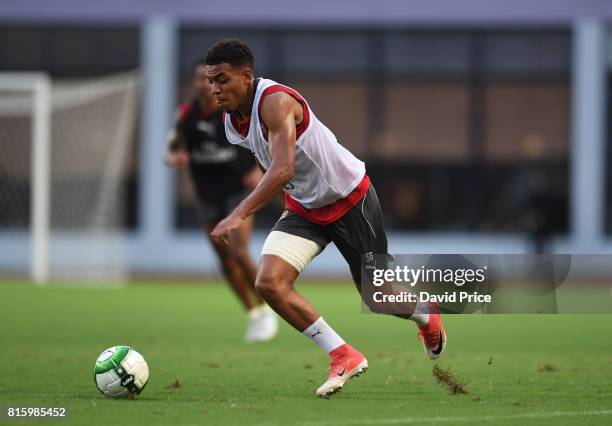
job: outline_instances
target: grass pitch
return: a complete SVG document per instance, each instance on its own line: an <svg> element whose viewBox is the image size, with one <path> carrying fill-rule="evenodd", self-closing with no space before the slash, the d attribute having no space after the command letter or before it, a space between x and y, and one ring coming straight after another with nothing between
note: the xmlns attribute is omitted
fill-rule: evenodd
<svg viewBox="0 0 612 426"><path fill-rule="evenodd" d="M415 325L395 318L360 314L359 297L349 283L304 283L299 287L343 337L369 357L369 373L348 383L342 393L327 400L316 399L313 392L325 380L328 358L319 348L283 323L278 338L269 344L242 344L245 322L244 314L227 287L218 282L204 285L140 284L116 289L55 287L41 288L15 282L0 284L0 394L0 421L18 424L39 424L40 419L6 419L6 407L67 407L67 417L56 424L203 425L279 425L473 424L520 425L612 424L612 315L554 316L445 316L445 325L449 339L446 353L437 364L427 359L416 337ZM111 400L100 395L93 382L93 365L100 351L117 344L131 345L145 356L152 376L143 394L137 400ZM438 378L449 372L468 393L453 393Z"/></svg>

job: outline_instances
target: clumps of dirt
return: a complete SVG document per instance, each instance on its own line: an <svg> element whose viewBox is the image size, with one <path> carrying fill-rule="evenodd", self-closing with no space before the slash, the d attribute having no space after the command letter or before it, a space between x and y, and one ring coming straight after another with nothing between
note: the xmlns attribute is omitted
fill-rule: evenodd
<svg viewBox="0 0 612 426"><path fill-rule="evenodd" d="M489 359L487 364L490 365L492 365L493 359L492 355Z"/></svg>
<svg viewBox="0 0 612 426"><path fill-rule="evenodd" d="M463 384L457 377L455 377L449 368L445 370L436 363L433 368L432 373L438 383L448 388L449 391L453 394L466 394L468 393Z"/></svg>
<svg viewBox="0 0 612 426"><path fill-rule="evenodd" d="M178 389L182 387L182 385L179 379L175 379L175 381L171 383L167 386L165 387L168 389Z"/></svg>
<svg viewBox="0 0 612 426"><path fill-rule="evenodd" d="M549 363L545 363L538 368L538 372L556 372L560 370L555 366Z"/></svg>
<svg viewBox="0 0 612 426"><path fill-rule="evenodd" d="M304 364L303 368L308 370L313 369L313 365L311 364Z"/></svg>

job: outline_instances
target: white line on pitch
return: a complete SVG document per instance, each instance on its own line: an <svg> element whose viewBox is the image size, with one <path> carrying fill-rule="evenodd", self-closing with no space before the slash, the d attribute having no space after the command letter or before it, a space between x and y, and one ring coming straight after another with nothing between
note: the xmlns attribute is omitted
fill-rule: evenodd
<svg viewBox="0 0 612 426"><path fill-rule="evenodd" d="M306 422L298 423L302 426L346 425L375 425L382 424L389 425L398 424L425 423L441 423L464 422L489 421L503 420L541 418L566 417L607 416L612 414L612 408L605 410L569 411L538 412L513 414L514 415L466 416L414 417L396 418L364 419L348 420L318 421ZM273 423L262 423L270 426Z"/></svg>

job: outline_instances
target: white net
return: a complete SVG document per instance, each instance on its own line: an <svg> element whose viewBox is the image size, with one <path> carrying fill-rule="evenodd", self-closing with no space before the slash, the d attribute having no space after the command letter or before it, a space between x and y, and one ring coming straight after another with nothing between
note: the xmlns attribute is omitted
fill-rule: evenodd
<svg viewBox="0 0 612 426"><path fill-rule="evenodd" d="M126 188L129 175L129 160L132 152L137 111L139 81L135 72L93 80L53 82L51 94L50 186L49 239L49 272L52 280L70 279L100 282L117 282L125 278L127 273L127 259L124 253L127 205ZM8 248L14 247L17 251L31 243L31 195L33 188L31 176L32 158L32 108L35 92L27 91L0 90L0 203L0 241ZM21 249L3 265L5 269L22 269L29 264L29 259L23 260L24 255L29 256L31 251Z"/></svg>

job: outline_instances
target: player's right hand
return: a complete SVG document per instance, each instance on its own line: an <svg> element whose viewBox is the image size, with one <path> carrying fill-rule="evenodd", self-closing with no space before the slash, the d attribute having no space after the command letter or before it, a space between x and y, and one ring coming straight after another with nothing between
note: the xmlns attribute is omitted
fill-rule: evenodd
<svg viewBox="0 0 612 426"><path fill-rule="evenodd" d="M186 167L189 163L190 159L189 158L189 154L184 149L178 149L180 150L167 151L165 157L164 155L164 160L166 163L168 165L175 168L181 168Z"/></svg>

